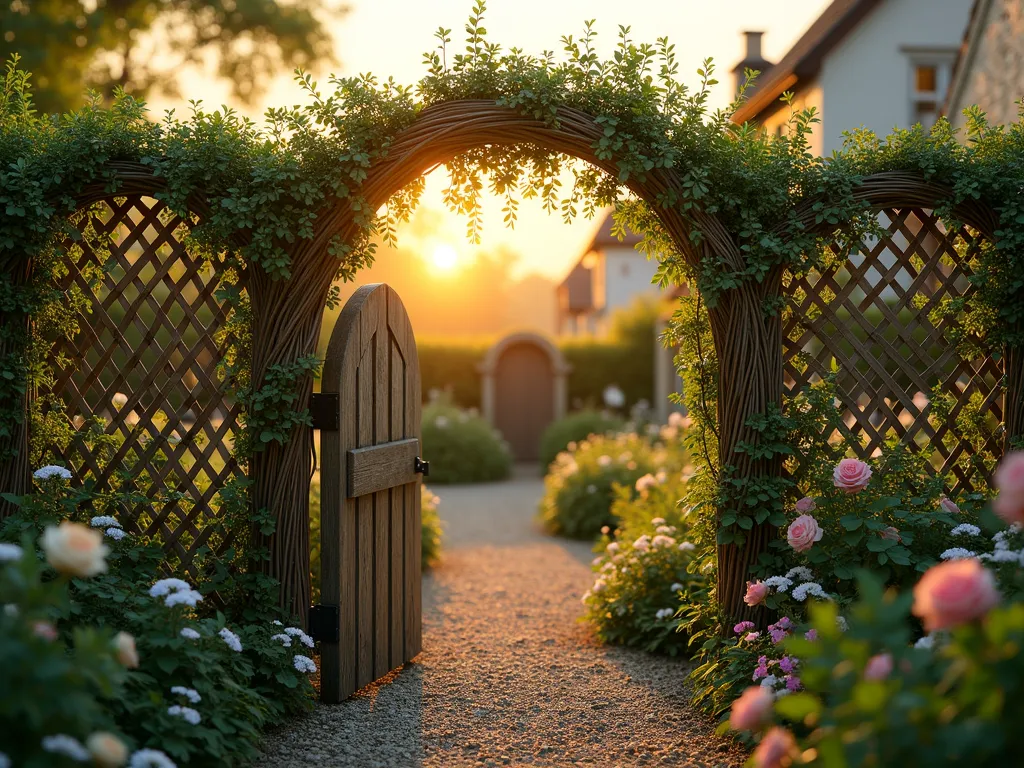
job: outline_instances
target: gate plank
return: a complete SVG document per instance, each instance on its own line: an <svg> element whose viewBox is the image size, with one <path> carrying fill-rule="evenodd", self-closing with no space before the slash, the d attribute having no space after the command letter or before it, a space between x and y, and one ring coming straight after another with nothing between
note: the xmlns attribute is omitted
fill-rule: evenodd
<svg viewBox="0 0 1024 768"><path fill-rule="evenodd" d="M374 523L375 537L374 560L374 656L373 677L377 679L387 674L390 669L390 536L390 512L389 495L385 486L374 493ZM374 443L381 443L389 438L388 420L390 415L390 386L388 349L390 345L387 306L390 302L391 289L384 289L383 294L384 304L379 311L373 349L373 401Z"/></svg>
<svg viewBox="0 0 1024 768"><path fill-rule="evenodd" d="M419 455L420 443L417 438L409 438L348 451L348 497L358 497L415 481L419 478L415 471L415 458Z"/></svg>
<svg viewBox="0 0 1024 768"><path fill-rule="evenodd" d="M405 661L405 546L405 522L404 518L405 498L404 485L388 489L391 542L390 582L391 588L391 643L390 668L400 667ZM390 413L388 437L392 445L408 433L405 410L405 382L407 371L404 359L390 329L391 306L389 301L389 345L390 378L389 397Z"/></svg>

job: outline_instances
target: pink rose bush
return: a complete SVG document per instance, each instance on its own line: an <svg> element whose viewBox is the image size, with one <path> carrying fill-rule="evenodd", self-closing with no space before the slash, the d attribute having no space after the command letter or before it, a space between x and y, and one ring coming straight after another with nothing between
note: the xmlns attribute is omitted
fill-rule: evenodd
<svg viewBox="0 0 1024 768"><path fill-rule="evenodd" d="M883 680L889 677L893 669L893 658L891 654L887 653L882 653L874 656L869 659L864 672L864 677L866 680L877 681Z"/></svg>
<svg viewBox="0 0 1024 768"><path fill-rule="evenodd" d="M757 768L784 768L792 763L793 758L798 754L798 750L795 738L787 729L776 727L767 732L754 752L752 759L753 765Z"/></svg>
<svg viewBox="0 0 1024 768"><path fill-rule="evenodd" d="M804 552L810 549L814 544L822 539L823 532L819 527L815 518L810 515L805 514L799 516L790 525L787 531L787 540L792 548L797 552Z"/></svg>
<svg viewBox="0 0 1024 768"><path fill-rule="evenodd" d="M814 499L810 497L804 497L796 502L795 507L796 511L801 514L806 514L815 510L817 505Z"/></svg>
<svg viewBox="0 0 1024 768"><path fill-rule="evenodd" d="M833 471L833 478L835 487L847 493L855 493L865 489L868 485L872 475L872 470L866 463L856 459L847 458L840 461Z"/></svg>

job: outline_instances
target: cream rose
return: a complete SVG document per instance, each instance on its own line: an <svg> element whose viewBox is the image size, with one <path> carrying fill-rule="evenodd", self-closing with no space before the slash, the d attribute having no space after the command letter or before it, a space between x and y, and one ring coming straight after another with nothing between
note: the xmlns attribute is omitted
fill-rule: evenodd
<svg viewBox="0 0 1024 768"><path fill-rule="evenodd" d="M966 558L946 561L931 567L922 577L914 587L913 613L921 618L927 631L951 628L981 617L997 604L1000 598L992 572L986 569L976 558Z"/></svg>
<svg viewBox="0 0 1024 768"><path fill-rule="evenodd" d="M86 741L86 746L95 762L103 768L118 768L124 765L128 758L128 750L125 744L113 734L106 732L95 732Z"/></svg>
<svg viewBox="0 0 1024 768"><path fill-rule="evenodd" d="M810 549L814 543L821 540L823 533L814 517L805 514L798 517L791 523L787 531L787 539L791 547L798 552L804 552Z"/></svg>
<svg viewBox="0 0 1024 768"><path fill-rule="evenodd" d="M993 483L998 491L998 495L993 501L993 511L1004 520L1009 523L1024 523L1024 451L1017 451L1005 456L993 475Z"/></svg>
<svg viewBox="0 0 1024 768"><path fill-rule="evenodd" d="M114 639L114 644L118 661L124 666L129 669L133 669L139 667L139 658L134 637L130 634L122 631L117 634Z"/></svg>
<svg viewBox="0 0 1024 768"><path fill-rule="evenodd" d="M857 459L848 458L840 461L833 471L834 486L848 493L855 493L866 488L870 480L872 473L870 466Z"/></svg>
<svg viewBox="0 0 1024 768"><path fill-rule="evenodd" d="M103 543L103 536L101 532L71 521L64 521L57 527L47 527L41 539L41 544L50 565L60 572L79 577L89 577L107 571L105 557L109 550Z"/></svg>

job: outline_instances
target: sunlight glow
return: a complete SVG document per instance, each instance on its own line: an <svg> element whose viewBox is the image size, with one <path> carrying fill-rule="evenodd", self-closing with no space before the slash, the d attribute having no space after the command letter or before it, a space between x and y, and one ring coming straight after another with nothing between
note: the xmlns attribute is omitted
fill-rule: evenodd
<svg viewBox="0 0 1024 768"><path fill-rule="evenodd" d="M457 265L459 258L455 249L451 245L443 244L436 247L433 252L431 259L433 266L441 270L447 271L451 270Z"/></svg>

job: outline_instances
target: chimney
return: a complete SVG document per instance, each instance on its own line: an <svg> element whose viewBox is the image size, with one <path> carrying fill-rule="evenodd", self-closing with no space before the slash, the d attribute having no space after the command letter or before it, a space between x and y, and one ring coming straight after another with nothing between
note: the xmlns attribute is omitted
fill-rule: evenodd
<svg viewBox="0 0 1024 768"><path fill-rule="evenodd" d="M744 71L749 68L761 72L761 78L773 64L763 57L761 43L764 31L744 31L745 43L745 57L732 69L735 79L735 90L737 94L744 81Z"/></svg>

